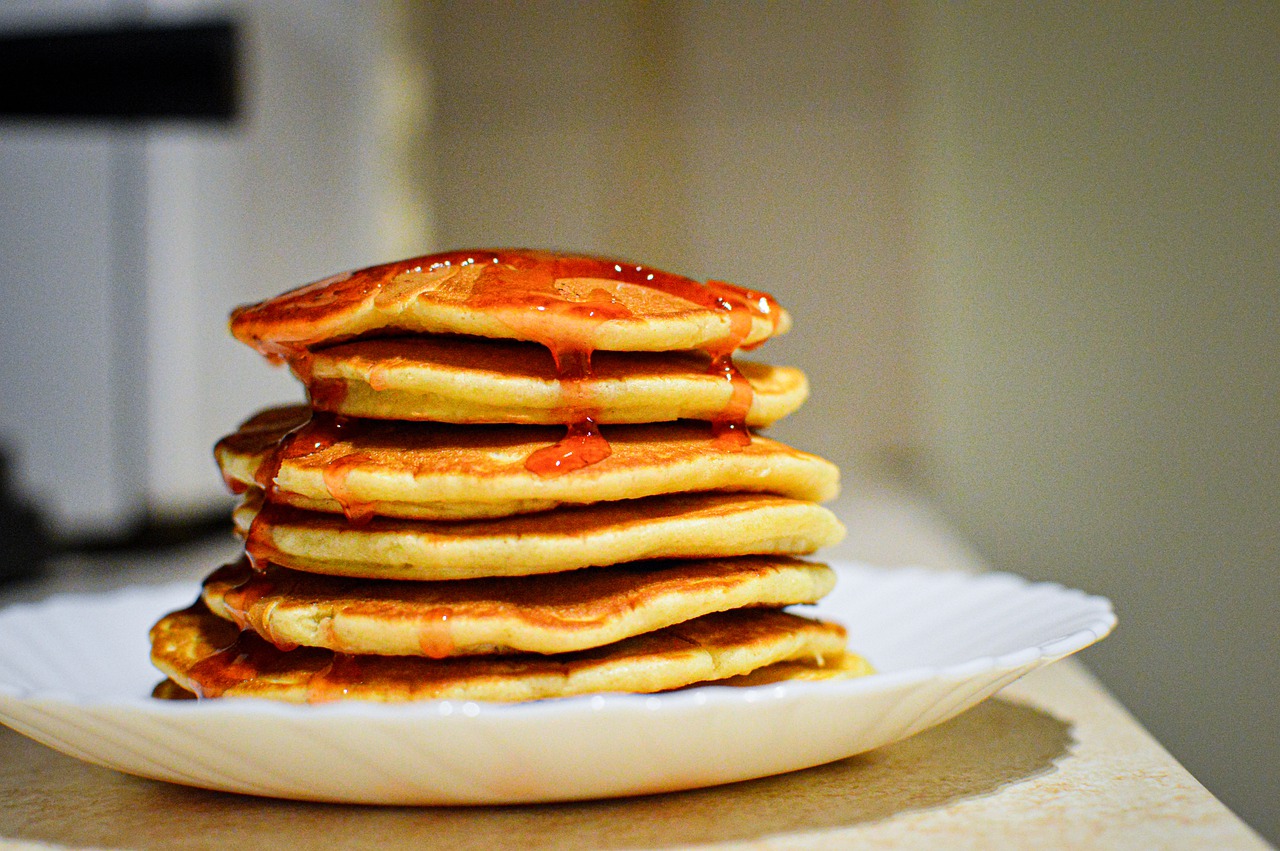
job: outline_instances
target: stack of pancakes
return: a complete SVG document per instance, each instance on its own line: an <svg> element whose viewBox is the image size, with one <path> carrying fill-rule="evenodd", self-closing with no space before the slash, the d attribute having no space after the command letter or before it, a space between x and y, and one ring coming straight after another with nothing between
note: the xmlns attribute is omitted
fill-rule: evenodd
<svg viewBox="0 0 1280 851"><path fill-rule="evenodd" d="M793 558L839 540L845 530L819 502L836 494L839 471L827 461L750 432L796 410L808 394L800 371L734 360L733 354L788 329L790 318L769 296L717 282L702 283L621 261L523 250L485 250L422 257L339 275L232 313L231 332L273 360L285 362L306 386L310 404L262 411L217 444L215 454L229 487L245 496L234 517L246 557L209 575L194 606L165 616L152 629L152 660L170 678L156 693L266 697L293 701L455 699L516 701L607 691L652 692L712 681L736 683L858 674L867 663L846 650L843 628L785 611L786 606L816 602L835 584L829 567Z"/></svg>

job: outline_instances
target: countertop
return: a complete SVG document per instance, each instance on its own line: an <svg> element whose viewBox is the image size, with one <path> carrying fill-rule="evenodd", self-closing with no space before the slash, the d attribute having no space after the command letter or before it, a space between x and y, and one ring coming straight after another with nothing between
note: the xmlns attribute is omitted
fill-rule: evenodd
<svg viewBox="0 0 1280 851"><path fill-rule="evenodd" d="M217 793L135 778L73 760L0 726L0 847L223 848L270 842L278 847L397 847L607 849L712 846L719 848L1205 848L1256 849L1270 847L1193 778L1119 705L1078 660L1069 659L1038 670L955 719L897 744L818 768L720 787L636 798L570 804L458 808L383 808L300 803ZM976 572L984 565L918 501L888 490L864 487L834 506L851 531L844 545L821 555L888 566L917 565ZM0 606L65 590L104 590L125 584L169 582L190 577L193 584L235 549L227 540L148 556L66 560L40 581L0 588Z"/></svg>

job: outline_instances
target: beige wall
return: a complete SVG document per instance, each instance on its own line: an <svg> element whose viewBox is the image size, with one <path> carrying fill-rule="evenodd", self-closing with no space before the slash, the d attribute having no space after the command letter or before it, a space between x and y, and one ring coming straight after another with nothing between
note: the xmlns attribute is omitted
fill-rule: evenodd
<svg viewBox="0 0 1280 851"><path fill-rule="evenodd" d="M426 46L436 84L432 150L436 245L525 244L618 253L698 276L715 276L775 292L797 315L794 333L761 349L759 357L805 367L814 382L814 398L777 432L844 465L848 483L894 471L912 473L994 566L1107 594L1117 602L1122 627L1086 658L1116 692L1209 787L1276 839L1277 768L1278 544L1277 442L1278 190L1280 15L1269 5L1054 6L1031 4L489 4L435 3Z"/></svg>
<svg viewBox="0 0 1280 851"><path fill-rule="evenodd" d="M896 220L903 201L895 17L882 3L814 5L803 15L787 4L621 3L482 4L447 2L436 5L431 57L436 86L437 240L440 246L519 244L621 255L701 278L714 277L775 293L795 314L795 331L759 351L761 359L803 365L813 384L814 402L775 430L781 437L818 449L853 471L879 470L899 456L910 404L906 343L911 300Z"/></svg>
<svg viewBox="0 0 1280 851"><path fill-rule="evenodd" d="M943 506L984 555L1001 568L1081 586L1115 599L1121 627L1086 658L1117 694L1206 785L1275 840L1280 838L1280 628L1280 344L1280 8L1272 4L1167 4L1099 6L996 3L981 5L921 4L912 15L915 132L923 301L926 475Z"/></svg>

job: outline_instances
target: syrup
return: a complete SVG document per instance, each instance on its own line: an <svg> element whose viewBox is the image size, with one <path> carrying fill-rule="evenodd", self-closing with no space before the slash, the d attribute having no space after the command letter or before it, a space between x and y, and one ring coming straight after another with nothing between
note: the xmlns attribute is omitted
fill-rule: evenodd
<svg viewBox="0 0 1280 851"><path fill-rule="evenodd" d="M245 579L224 594L223 603L231 617L241 631L252 629L278 649L286 652L297 648L299 644L282 639L271 630L269 622L260 617L253 617L253 611L263 599L275 592L275 584L262 572L255 570L249 572Z"/></svg>
<svg viewBox="0 0 1280 851"><path fill-rule="evenodd" d="M711 422L716 445L723 449L741 448L749 445L751 440L745 421L754 397L752 386L733 363L733 354L751 332L754 316L748 305L751 297L757 295L720 281L708 281L708 288L715 296L717 306L729 313L730 329L726 337L705 351L713 358L708 372L729 381L731 387L730 398L726 406ZM776 331L779 312L775 310L769 313Z"/></svg>
<svg viewBox="0 0 1280 851"><path fill-rule="evenodd" d="M453 614L452 610L445 607L431 609L424 613L419 623L419 645L424 656L435 659L445 658L452 655L456 649L449 621Z"/></svg>
<svg viewBox="0 0 1280 851"><path fill-rule="evenodd" d="M217 698L235 686L254 679L280 661L280 651L253 632L245 630L239 633L233 642L192 665L187 674L199 698Z"/></svg>
<svg viewBox="0 0 1280 851"><path fill-rule="evenodd" d="M313 408L326 411L335 411L341 406L348 393L348 386L346 382L340 379L312 379L306 386L309 400Z"/></svg>
<svg viewBox="0 0 1280 851"><path fill-rule="evenodd" d="M276 480L284 461L304 457L327 450L340 442L370 432L374 427L359 420L312 409L308 419L285 434L277 443L255 473L255 481L264 491L268 500L279 492ZM358 525L365 523L374 515L373 505L355 500L350 494L346 481L351 471L368 460L369 456L363 453L350 453L326 463L322 473L327 490L342 508L349 521ZM254 526L258 525L256 517L250 528L249 541L261 542L261 535L255 541ZM250 553L257 562L262 553Z"/></svg>
<svg viewBox="0 0 1280 851"><path fill-rule="evenodd" d="M349 523L357 526L366 525L374 516L375 508L373 504L356 500L350 493L347 483L350 473L361 465L369 462L372 458L366 453L352 453L336 459L325 466L322 475L327 490L334 500L338 502Z"/></svg>
<svg viewBox="0 0 1280 851"><path fill-rule="evenodd" d="M222 474L225 485L233 495L240 495L245 493L248 489L248 485L240 481L227 473Z"/></svg>
<svg viewBox="0 0 1280 851"><path fill-rule="evenodd" d="M343 438L343 430L351 426L350 419L312 410L307 419L290 430L279 440L255 473L255 481L265 492L268 499L278 493L277 477L284 461L307 456L327 449Z"/></svg>
<svg viewBox="0 0 1280 851"><path fill-rule="evenodd" d="M772 296L719 281L698 282L676 274L606 258L514 249L446 252L370 267L317 282L262 304L238 308L231 320L237 335L273 360L286 362L306 385L316 407L331 408L341 401L340 391L330 383L313 382L309 347L331 339L268 340L251 332L255 324L270 326L274 320L306 329L308 319L322 319L339 308L371 298L388 309L393 301L413 299L422 291L394 283L404 273L430 274L449 267L476 267L466 305L492 314L521 337L547 346L555 361L568 415L566 437L553 446L533 453L525 466L540 476L555 476L608 458L608 444L597 428L583 385L591 375L592 341L602 323L633 318L635 314L603 286L575 295L570 284L576 279L602 279L640 286L684 299L705 309L728 312L729 327L725 337L703 348L712 357L711 372L733 384L728 404L712 423L717 444L727 448L744 446L751 441L745 422L753 394L749 383L733 365L732 356L750 334L755 318L765 318L776 332L782 313ZM349 517L365 518L369 509L344 502Z"/></svg>
<svg viewBox="0 0 1280 851"><path fill-rule="evenodd" d="M568 424L566 436L556 443L535 451L526 459L525 467L539 476L546 477L561 475L600 462L611 455L612 449L606 439L600 434L598 425L590 417Z"/></svg>
<svg viewBox="0 0 1280 851"><path fill-rule="evenodd" d="M746 418L753 400L753 391L749 382L736 367L729 356L724 356L713 359L712 369L731 383L730 399L727 405L711 422L715 445L722 449L738 449L750 445L751 437L746 425Z"/></svg>
<svg viewBox="0 0 1280 851"><path fill-rule="evenodd" d="M224 605L239 629L243 631L250 628L250 610L275 589L273 584L256 571L250 571L242 581L224 593Z"/></svg>
<svg viewBox="0 0 1280 851"><path fill-rule="evenodd" d="M277 560L278 549L274 546L267 531L270 522L263 516L268 514L271 505L264 502L260 509L251 522L245 538L245 549L246 559L251 569L256 572L264 572L269 564Z"/></svg>
<svg viewBox="0 0 1280 851"><path fill-rule="evenodd" d="M387 362L380 362L371 366L369 372L367 380L370 387L375 391L379 392L387 389L388 383L386 374L390 368L391 364Z"/></svg>
<svg viewBox="0 0 1280 851"><path fill-rule="evenodd" d="M308 703L319 703L342 699L348 696L352 688L364 683L365 676L361 660L358 656L335 652L328 664L311 677L308 683L306 699Z"/></svg>

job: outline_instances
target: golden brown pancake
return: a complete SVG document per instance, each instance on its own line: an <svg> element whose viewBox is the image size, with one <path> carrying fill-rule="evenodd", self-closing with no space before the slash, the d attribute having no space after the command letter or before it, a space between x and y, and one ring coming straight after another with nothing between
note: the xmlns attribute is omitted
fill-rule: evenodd
<svg viewBox="0 0 1280 851"><path fill-rule="evenodd" d="M839 470L827 461L749 432L796 411L809 390L799 370L733 362L732 355L788 330L791 318L769 295L604 258L504 248L431 255L344 273L232 312L231 332L271 359L286 362L306 386L311 405L264 410L218 443L214 452L228 486L247 497L235 515L247 557L208 576L196 605L163 617L152 629L152 662L169 678L154 691L161 698L245 696L291 701L447 699L517 701L602 692L654 692L706 682L745 683L856 675L866 664L844 650L844 628L784 612L781 607L818 601L835 583L830 568L790 558L841 538L844 527L818 503L837 494Z"/></svg>
<svg viewBox="0 0 1280 851"><path fill-rule="evenodd" d="M771 609L740 609L712 614L600 648L550 656L526 654L435 659L389 656L346 656L314 647L283 652L251 631L240 632L234 623L218 618L201 604L163 617L151 630L152 662L180 687L205 697L242 696L297 702L317 702L346 699L392 702L431 699L521 701L604 692L654 692L736 676L779 661L837 659L843 652L845 633L843 627Z"/></svg>
<svg viewBox="0 0 1280 851"><path fill-rule="evenodd" d="M526 340L565 350L665 351L756 344L789 328L790 317L767 296L713 282L702 284L683 277L622 261L523 249L484 249L418 257L333 276L257 304L238 307L232 314L231 331L237 338L268 354L287 356L301 348L375 332L448 333Z"/></svg>
<svg viewBox="0 0 1280 851"><path fill-rule="evenodd" d="M545 346L515 341L439 335L360 340L323 348L295 366L315 408L351 416L458 423L564 424L576 421L588 410L596 423L640 423L690 419L715 420L729 407L734 385L712 367L712 358L700 352L596 352L591 359L591 375L566 388L559 378L553 355ZM744 419L750 427L768 426L798 409L807 397L809 387L802 371L737 360L737 368L752 386L752 400Z"/></svg>
<svg viewBox="0 0 1280 851"><path fill-rule="evenodd" d="M843 653L833 657L826 657L821 665L815 661L795 661L781 662L759 668L746 674L715 681L716 686L747 687L776 684L789 681L810 681L854 678L875 673L874 667L864 658L846 649ZM197 695L167 678L153 688L152 697L167 700L196 700Z"/></svg>
<svg viewBox="0 0 1280 851"><path fill-rule="evenodd" d="M263 411L217 444L214 452L226 480L236 489L259 486L258 475L272 482L269 500L302 508L357 517L378 516L426 519L460 519L503 516L552 508L561 504L584 504L690 491L730 491L763 492L812 501L830 500L838 491L838 469L828 461L757 435L746 447L728 446L712 438L707 424L692 422L611 426L600 429L613 451L607 458L566 475L543 476L525 466L532 453L553 444L565 434L563 428L507 425L469 426L353 420L338 428L333 420L315 419L308 425L308 408L294 407ZM286 451L277 452L279 443L292 431ZM270 477L273 451L280 463Z"/></svg>
<svg viewBox="0 0 1280 851"><path fill-rule="evenodd" d="M324 647L341 653L441 657L519 652L555 654L598 647L718 611L751 606L779 607L816 602L834 586L835 576L828 566L781 557L641 562L594 571L531 577L474 579L446 582L410 582L327 577L268 565L264 571L254 571L245 560L220 568L205 580L202 598L213 614L253 630L279 647Z"/></svg>
<svg viewBox="0 0 1280 851"><path fill-rule="evenodd" d="M822 664L804 660L781 662L759 668L748 673L718 681L717 685L744 687L767 685L787 681L811 681L854 678L875 673L875 669L867 659L846 649L841 655L823 658Z"/></svg>
<svg viewBox="0 0 1280 851"><path fill-rule="evenodd" d="M151 694L152 698L167 700L193 700L198 698L195 694L179 685L167 677L156 685Z"/></svg>
<svg viewBox="0 0 1280 851"><path fill-rule="evenodd" d="M256 488L233 513L238 533L249 538L248 548L253 557L305 571L353 577L419 580L434 580L547 573L654 558L699 558L756 554L803 555L840 541L845 529L831 512L815 503L767 494L713 492L669 495L580 506L562 506L552 511L487 520L430 521L377 518L356 526L337 515L263 503Z"/></svg>

